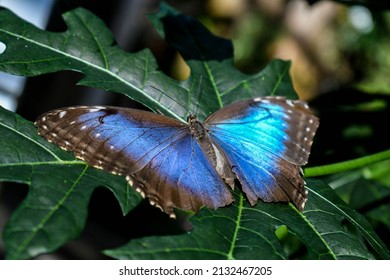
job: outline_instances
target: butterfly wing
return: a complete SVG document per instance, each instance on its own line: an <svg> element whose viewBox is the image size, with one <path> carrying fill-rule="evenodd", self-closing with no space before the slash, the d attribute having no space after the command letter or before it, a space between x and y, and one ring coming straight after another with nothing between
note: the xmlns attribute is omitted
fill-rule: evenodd
<svg viewBox="0 0 390 280"><path fill-rule="evenodd" d="M232 202L232 196L195 139L191 134L188 124L163 116L148 112L131 109L114 107L87 107L81 106L60 109L51 111L38 118L36 122L39 134L66 150L73 151L76 156L91 165L119 175L124 175L133 187L143 195L149 198L150 203L173 215L173 208L197 211L202 204L212 208L220 207Z"/></svg>
<svg viewBox="0 0 390 280"><path fill-rule="evenodd" d="M303 210L307 195L305 188L300 166L307 164L313 138L319 123L317 118L313 116L304 102L288 100L282 97L263 97L233 104L218 111L205 120L205 126L208 130L211 138L220 145L224 152L250 203L254 205L259 198L266 202L283 201L292 201L298 209Z"/></svg>

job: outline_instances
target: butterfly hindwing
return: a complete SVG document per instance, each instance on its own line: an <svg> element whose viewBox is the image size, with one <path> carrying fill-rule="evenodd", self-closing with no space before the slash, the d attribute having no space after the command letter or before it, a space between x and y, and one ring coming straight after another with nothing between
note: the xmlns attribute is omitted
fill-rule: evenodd
<svg viewBox="0 0 390 280"><path fill-rule="evenodd" d="M236 103L219 110L206 119L205 126L209 131L210 137L220 145L224 151L248 199L253 206L259 198L267 202L278 201L292 201L302 211L306 198L306 192L300 166L307 163L313 138L318 125L318 119L312 115L305 103L286 99L282 97L264 97Z"/></svg>
<svg viewBox="0 0 390 280"><path fill-rule="evenodd" d="M85 161L92 166L126 177L130 184L149 199L151 203L161 208L166 212L173 215L173 208L196 211L203 205L213 208L221 207L232 202L232 197L224 182L217 173L194 137L192 137L188 124L170 118L144 111L114 107L87 107L81 106L61 109L51 111L38 118L36 123L42 136L66 150L73 151L77 157Z"/></svg>

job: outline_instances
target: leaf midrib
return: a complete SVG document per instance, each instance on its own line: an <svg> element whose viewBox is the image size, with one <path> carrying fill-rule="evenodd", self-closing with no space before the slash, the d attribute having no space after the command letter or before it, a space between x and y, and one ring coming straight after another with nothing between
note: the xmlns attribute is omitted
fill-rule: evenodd
<svg viewBox="0 0 390 280"><path fill-rule="evenodd" d="M227 254L227 259L230 260L234 260L234 253L236 241L241 227L241 222L243 207L243 196L241 193L239 197L240 197L239 202L237 206L238 210L237 217L235 224L234 232L233 233L231 245L229 250Z"/></svg>
<svg viewBox="0 0 390 280"><path fill-rule="evenodd" d="M38 166L42 165L43 166L62 165L88 165L84 162L79 160L61 160L57 161L49 161L29 162L24 162L4 163L0 163L0 168L13 167L32 166Z"/></svg>
<svg viewBox="0 0 390 280"><path fill-rule="evenodd" d="M360 225L359 223L355 222L355 219L353 218L347 213L339 207L314 190L312 189L310 191L319 197L324 201L325 201L334 207L348 219L348 221L358 228L360 232L362 232L365 237L365 238L375 250L378 254L380 254L383 259L388 259L390 255L383 255L381 251L376 250L377 247L383 247L373 238L371 238L371 235L367 232L366 232L365 228ZM372 245L374 243L376 246Z"/></svg>
<svg viewBox="0 0 390 280"><path fill-rule="evenodd" d="M54 214L65 202L69 196L77 186L80 181L86 172L88 168L87 164L84 169L76 179L72 185L69 189L53 207L51 207L51 211L48 212L41 220L36 226L31 229L30 233L10 255L9 258L12 259L16 259L25 249L31 242L39 231L40 230L44 227L44 226ZM10 229L9 232L22 230L23 232L23 229L15 230Z"/></svg>
<svg viewBox="0 0 390 280"><path fill-rule="evenodd" d="M116 75L108 69L104 68L85 60L54 48L46 44L40 42L31 38L11 32L0 27L0 30L6 34L19 40L24 40L31 44L68 58L76 61L86 65L87 66L102 72L110 76L141 94L158 108L160 105L157 101L150 97L143 91L139 89L118 75ZM179 120L183 120L179 116L168 108L164 107L164 111L169 112L169 115ZM102 58L107 68L109 63L105 60L105 56L99 43L97 43L98 48L102 53ZM92 32L89 28L86 28L93 38L96 38ZM84 71L83 74L87 75ZM78 18L82 21L80 17ZM60 59L59 57L55 59Z"/></svg>

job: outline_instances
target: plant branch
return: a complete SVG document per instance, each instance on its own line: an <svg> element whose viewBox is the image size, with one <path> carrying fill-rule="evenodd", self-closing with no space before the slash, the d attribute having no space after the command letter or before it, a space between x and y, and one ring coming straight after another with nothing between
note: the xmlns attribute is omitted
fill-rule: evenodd
<svg viewBox="0 0 390 280"><path fill-rule="evenodd" d="M332 164L325 165L314 167L305 168L305 177L314 177L332 174L336 173L350 170L363 167L373 163L385 160L390 158L390 149L380 152L367 156L362 157L355 159Z"/></svg>

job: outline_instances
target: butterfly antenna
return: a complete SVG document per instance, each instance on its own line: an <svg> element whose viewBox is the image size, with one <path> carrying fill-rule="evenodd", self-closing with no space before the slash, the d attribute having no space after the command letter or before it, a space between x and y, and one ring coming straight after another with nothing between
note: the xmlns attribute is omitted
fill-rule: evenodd
<svg viewBox="0 0 390 280"><path fill-rule="evenodd" d="M189 101L190 105L190 112L194 112L191 114L195 116L198 114L199 106L193 102L191 102L191 97ZM200 76L200 79L198 84L198 88L196 92L196 95L194 100L199 100L199 98L201 94L201 87L203 76Z"/></svg>
<svg viewBox="0 0 390 280"><path fill-rule="evenodd" d="M186 112L187 110L187 114L190 114L190 112L185 105L184 105L176 99L175 99L168 95L163 92L163 91L156 87L152 86L150 87L158 91L165 96L176 103L177 104L181 106ZM162 114L161 110L155 109L158 113Z"/></svg>

